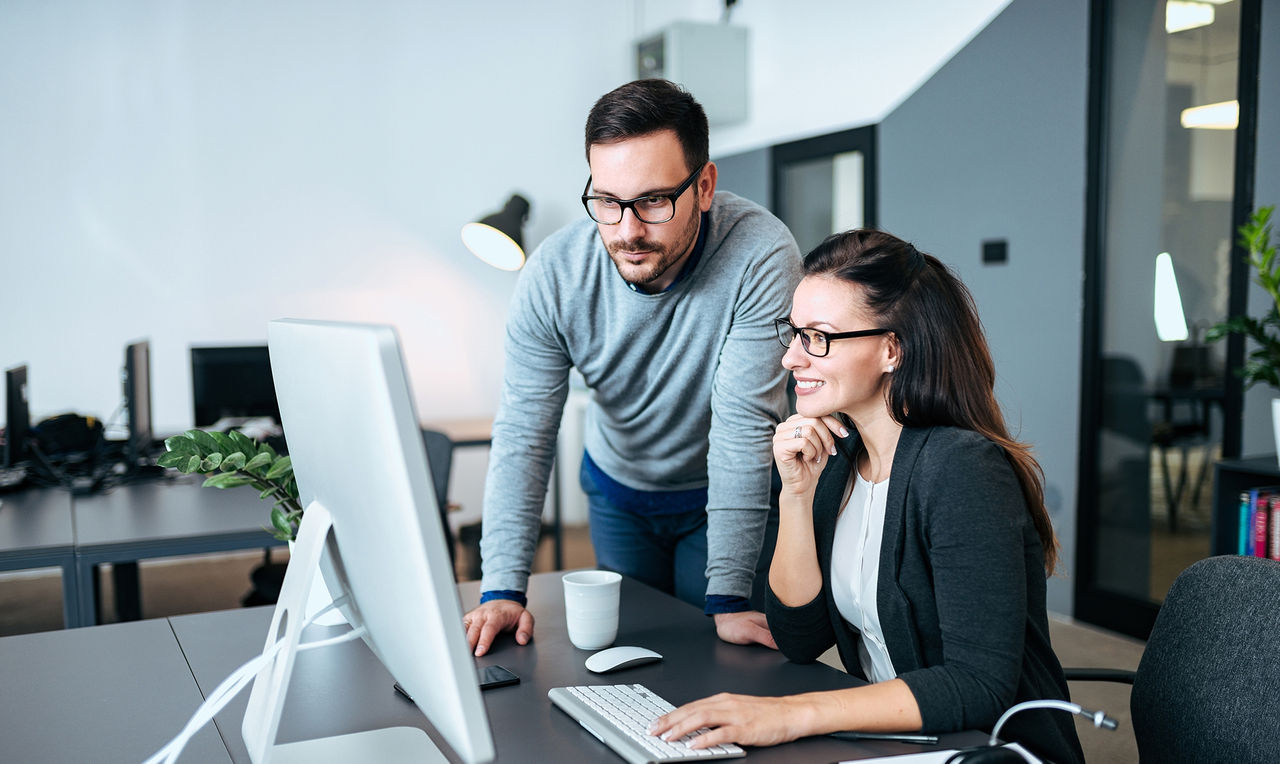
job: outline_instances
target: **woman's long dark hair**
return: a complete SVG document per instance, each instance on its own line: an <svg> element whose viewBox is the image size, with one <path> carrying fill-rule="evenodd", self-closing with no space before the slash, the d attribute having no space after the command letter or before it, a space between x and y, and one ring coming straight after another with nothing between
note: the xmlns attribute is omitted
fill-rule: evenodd
<svg viewBox="0 0 1280 764"><path fill-rule="evenodd" d="M859 229L831 235L804 258L804 275L835 278L861 287L868 309L876 316L877 325L892 329L901 353L886 394L891 416L905 427L952 426L973 430L999 445L1005 452L1017 476L1044 551L1046 571L1051 575L1057 562L1057 542L1044 501L1044 475L1029 446L1011 438L994 394L995 373L994 365L972 295L956 275L935 257L919 252L913 245L889 234L873 230Z"/></svg>

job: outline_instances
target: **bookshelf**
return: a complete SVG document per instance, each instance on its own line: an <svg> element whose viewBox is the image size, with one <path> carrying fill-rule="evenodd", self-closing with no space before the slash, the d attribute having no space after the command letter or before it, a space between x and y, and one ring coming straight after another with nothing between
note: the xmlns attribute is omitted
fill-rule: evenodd
<svg viewBox="0 0 1280 764"><path fill-rule="evenodd" d="M1239 528L1239 496L1241 492L1262 485L1280 485L1280 467L1275 454L1251 458L1219 461L1214 465L1213 512L1211 536L1211 551L1213 555L1236 554Z"/></svg>

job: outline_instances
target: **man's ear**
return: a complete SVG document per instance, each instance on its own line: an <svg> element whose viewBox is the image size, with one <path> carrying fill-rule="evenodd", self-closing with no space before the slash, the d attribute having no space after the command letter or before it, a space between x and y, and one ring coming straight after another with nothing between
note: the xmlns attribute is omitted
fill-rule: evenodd
<svg viewBox="0 0 1280 764"><path fill-rule="evenodd" d="M718 172L714 162L708 162L700 174L696 182L698 190L698 197L700 212L708 212L712 203L718 178Z"/></svg>

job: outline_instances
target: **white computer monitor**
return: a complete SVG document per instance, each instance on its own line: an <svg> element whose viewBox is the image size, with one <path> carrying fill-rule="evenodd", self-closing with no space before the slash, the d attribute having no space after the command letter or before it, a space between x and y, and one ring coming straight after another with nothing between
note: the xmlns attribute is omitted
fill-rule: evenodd
<svg viewBox="0 0 1280 764"><path fill-rule="evenodd" d="M282 319L270 322L268 335L273 378L302 504L306 509L267 642L268 648L282 636L296 647L308 588L318 561L336 601L350 595L341 610L353 627L364 629L363 639L414 700L454 754L462 762L489 762L496 756L474 664L461 623L462 613L426 456L395 331L387 326ZM309 760L326 752L342 757L383 761L389 750L408 747L410 759L425 760L413 749L423 743L434 748L425 732L403 727L283 745L274 743L295 653L287 645L255 682L242 728L253 761Z"/></svg>

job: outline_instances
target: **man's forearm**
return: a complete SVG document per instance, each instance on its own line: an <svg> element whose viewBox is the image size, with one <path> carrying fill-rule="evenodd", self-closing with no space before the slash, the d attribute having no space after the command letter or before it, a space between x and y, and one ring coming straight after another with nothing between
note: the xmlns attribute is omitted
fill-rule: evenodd
<svg viewBox="0 0 1280 764"><path fill-rule="evenodd" d="M723 595L750 598L756 569L762 547L769 510L768 506L758 509L708 509L707 536L708 548L707 595Z"/></svg>

